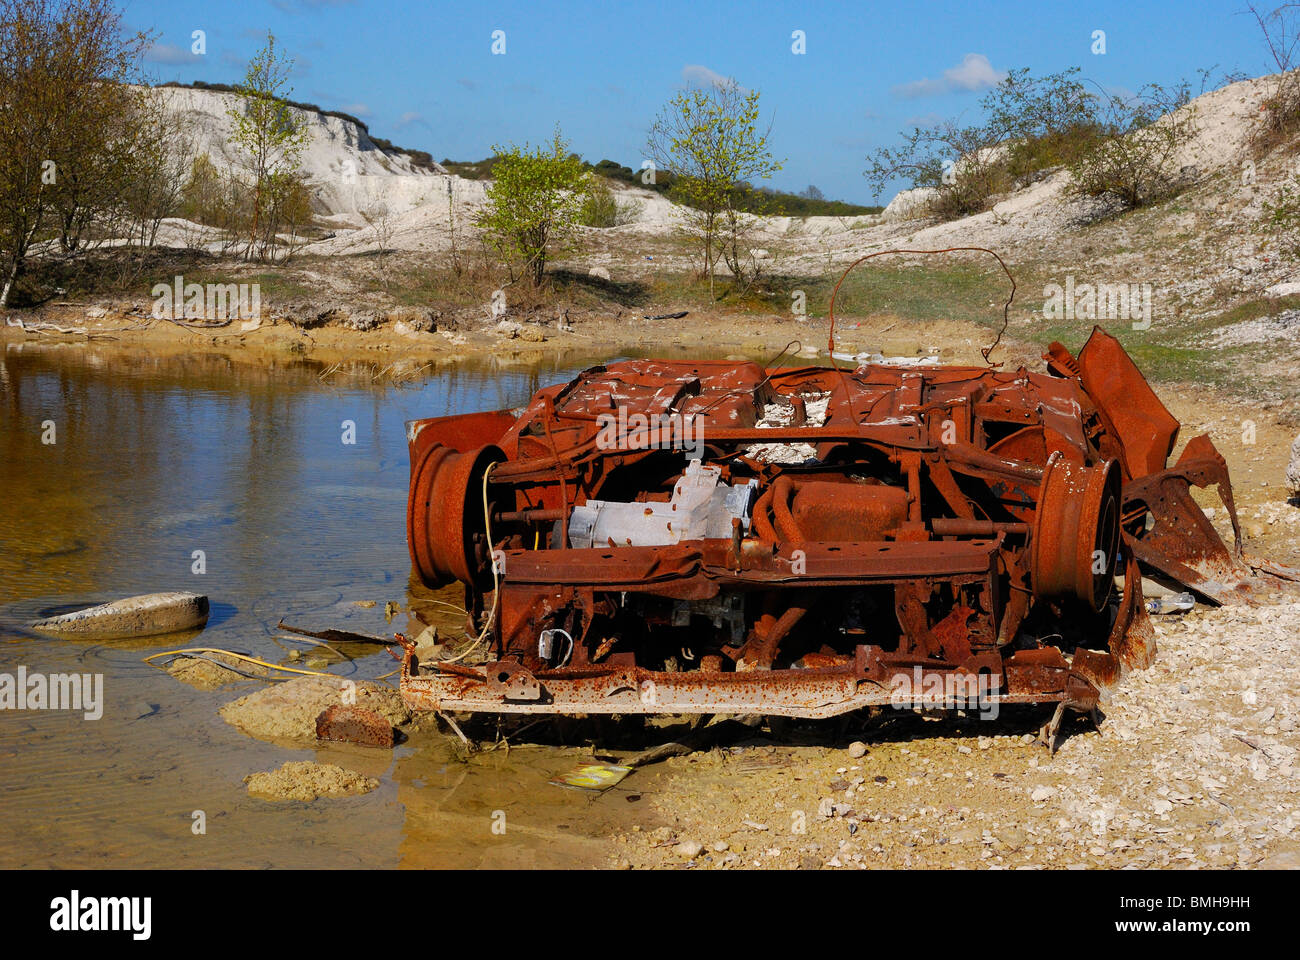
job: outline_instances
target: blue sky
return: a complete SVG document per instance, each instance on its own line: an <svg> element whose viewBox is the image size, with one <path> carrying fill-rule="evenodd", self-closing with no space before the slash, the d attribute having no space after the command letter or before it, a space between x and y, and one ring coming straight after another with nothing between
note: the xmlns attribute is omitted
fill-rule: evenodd
<svg viewBox="0 0 1300 960"><path fill-rule="evenodd" d="M871 203L874 194L862 174L869 150L898 142L899 131L940 118L975 117L983 90L1009 68L1027 67L1037 75L1079 65L1085 77L1107 88L1137 89L1149 81L1171 83L1209 67L1258 75L1270 71L1260 33L1243 0L1107 0L1095 3L1042 2L798 3L655 0L633 3L557 2L403 3L386 0L129 0L122 6L128 26L160 33L146 68L159 80L236 82L269 28L296 59L293 98L358 114L375 134L440 158L481 159L495 143L542 141L559 122L573 149L592 161L607 157L637 168L643 153L646 129L664 102L683 86L721 75L761 92L764 115L773 119L772 150L787 163L769 185L795 191L815 183L828 197ZM195 29L205 31L206 54L191 54ZM493 31L505 31L505 54L492 54ZM1105 31L1105 54L1092 53L1097 30ZM805 53L793 53L795 30L803 31Z"/></svg>

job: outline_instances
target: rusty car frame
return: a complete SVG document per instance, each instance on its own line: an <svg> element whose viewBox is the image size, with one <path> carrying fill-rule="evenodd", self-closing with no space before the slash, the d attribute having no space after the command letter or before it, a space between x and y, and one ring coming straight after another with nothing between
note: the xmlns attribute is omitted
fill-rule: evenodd
<svg viewBox="0 0 1300 960"><path fill-rule="evenodd" d="M1155 636L1143 598L1143 575L1183 584L1208 603L1248 602L1266 569L1245 557L1226 463L1207 436L1194 437L1170 465L1179 427L1116 338L1097 327L1077 356L1052 342L1043 372L927 363L768 367L755 362L632 360L594 366L567 383L539 390L525 408L411 421L407 531L414 576L431 588L463 583L470 644L455 658L424 662L406 642L399 689L412 709L495 714L744 714L823 719L871 706L971 707L971 692L996 703L1056 704L1055 725L1065 709L1090 712L1127 671L1148 667L1156 655ZM1190 494L1192 487L1216 487L1235 536L1228 546Z"/></svg>

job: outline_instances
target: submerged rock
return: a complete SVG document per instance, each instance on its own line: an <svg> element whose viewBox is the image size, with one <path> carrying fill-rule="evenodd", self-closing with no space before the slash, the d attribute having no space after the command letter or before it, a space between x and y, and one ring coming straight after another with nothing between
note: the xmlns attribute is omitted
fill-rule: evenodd
<svg viewBox="0 0 1300 960"><path fill-rule="evenodd" d="M316 742L317 736L316 719L331 706L347 703L355 693L355 705L374 712L395 726L406 723L410 715L396 689L373 681L351 682L344 678L301 677L276 686L262 689L223 706L220 712L222 718L245 734L268 741Z"/></svg>
<svg viewBox="0 0 1300 960"><path fill-rule="evenodd" d="M200 690L210 691L232 683L242 682L251 679L244 674L252 674L257 677L265 677L269 674L265 668L255 664L247 663L220 653L206 654L209 659L194 657L178 657L168 665L167 672L176 679ZM223 663L213 663L216 659Z"/></svg>
<svg viewBox="0 0 1300 960"><path fill-rule="evenodd" d="M379 781L332 764L321 764L308 761L289 761L277 770L250 774L244 778L249 794L262 799L281 802L291 801L310 802L321 797L336 797L365 794L378 787Z"/></svg>
<svg viewBox="0 0 1300 960"><path fill-rule="evenodd" d="M200 628L206 624L209 613L208 597L187 591L175 591L135 596L36 621L31 626L42 633L86 639L115 639L163 634Z"/></svg>

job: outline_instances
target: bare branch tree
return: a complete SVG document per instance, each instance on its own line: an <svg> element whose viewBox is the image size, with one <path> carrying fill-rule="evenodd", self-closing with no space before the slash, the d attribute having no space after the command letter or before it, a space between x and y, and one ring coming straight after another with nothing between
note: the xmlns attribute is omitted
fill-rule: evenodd
<svg viewBox="0 0 1300 960"><path fill-rule="evenodd" d="M143 33L125 34L119 11L107 0L0 0L0 265L3 269L0 308L7 304L33 246L49 228L69 253L79 248L92 223L111 206L113 192L126 177L123 153L113 147L129 107L130 95L122 86L138 75L138 63L151 37Z"/></svg>

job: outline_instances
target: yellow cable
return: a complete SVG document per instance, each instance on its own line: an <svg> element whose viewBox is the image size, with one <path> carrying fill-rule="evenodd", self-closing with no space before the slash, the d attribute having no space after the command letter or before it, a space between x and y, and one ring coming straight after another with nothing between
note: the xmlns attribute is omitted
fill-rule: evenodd
<svg viewBox="0 0 1300 960"><path fill-rule="evenodd" d="M274 670L312 676L319 676L340 679L336 674L325 672L286 667L224 649L203 647L180 649L160 652L143 658L143 663L167 656L177 656L189 653L208 653L219 654ZM472 653L487 637L497 612L499 596L499 578L495 556L490 559L493 578L493 604L483 630L470 647L456 657L438 662L457 662ZM493 545L491 534L487 489L489 477L496 463L488 465L483 477L482 497L486 535L490 553ZM385 675L391 676L398 671Z"/></svg>
<svg viewBox="0 0 1300 960"><path fill-rule="evenodd" d="M278 665L253 657L218 648L186 648L162 652L143 658L143 662L150 662L158 658L171 655L175 656L190 653L209 653L220 654L275 670L307 675L329 677L336 679L343 679L334 674L325 672L286 667Z"/></svg>

